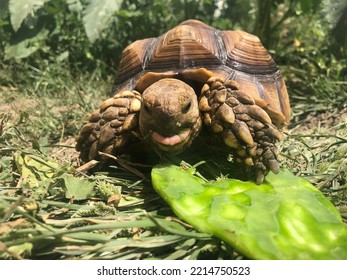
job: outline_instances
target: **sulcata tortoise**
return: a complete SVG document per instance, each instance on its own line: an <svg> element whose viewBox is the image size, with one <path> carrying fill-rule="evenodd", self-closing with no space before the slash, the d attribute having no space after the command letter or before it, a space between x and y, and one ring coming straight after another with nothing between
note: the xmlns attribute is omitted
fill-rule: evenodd
<svg viewBox="0 0 347 280"><path fill-rule="evenodd" d="M290 104L285 84L278 67L257 37L242 31L221 31L196 20L187 20L159 37L139 40L131 44L123 51L114 96L102 103L100 107L89 117L89 122L83 126L77 139L76 149L81 152L80 156L83 162L100 157L99 152L114 154L124 153L131 142L143 139L151 144L156 152L178 154L191 145L202 129L206 130L233 154L235 162L242 162L250 168L257 183L261 184L269 170L275 173L279 172L276 144L281 138L280 128L288 124L290 116Z"/></svg>

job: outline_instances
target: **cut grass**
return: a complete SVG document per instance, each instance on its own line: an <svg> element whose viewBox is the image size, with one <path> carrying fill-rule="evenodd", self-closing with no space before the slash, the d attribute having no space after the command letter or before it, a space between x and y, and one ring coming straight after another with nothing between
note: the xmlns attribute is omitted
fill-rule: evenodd
<svg viewBox="0 0 347 280"><path fill-rule="evenodd" d="M153 190L150 181L150 168L138 167L145 177L141 178L117 163L106 170L89 175L79 173L77 169L80 164L74 148L74 139L86 118L111 91L112 77L104 80L97 70L90 75L81 73L73 75L61 65L48 65L39 69L27 65L19 66L22 74L20 79L15 80L13 70L3 66L1 72L7 81L0 90L0 133L0 258L19 259L23 258L36 259L227 259L242 258L231 247L217 239L197 232L190 226L175 217L171 210ZM282 165L298 175L306 178L325 193L340 211L343 217L347 220L347 172L346 168L347 148L347 129L346 108L331 105L331 96L326 99L320 95L317 105L299 96L295 96L293 106L294 111L293 122L280 146ZM194 154L189 158L192 164L208 158L208 163L201 166L211 178L228 176L227 167L215 159ZM18 156L25 156L40 161L32 166L19 163ZM17 166L25 167L36 175L30 181ZM86 192L78 193L79 189L86 189L89 184L93 184L93 192L87 196ZM338 94L339 104L345 104L342 94ZM51 168L34 168L44 163Z"/></svg>
<svg viewBox="0 0 347 280"><path fill-rule="evenodd" d="M305 121L293 126L285 136L281 146L282 164L287 168L298 175L307 179L324 193L334 204L339 209L341 214L345 221L347 221L347 108L335 109L314 115L314 113L310 114Z"/></svg>

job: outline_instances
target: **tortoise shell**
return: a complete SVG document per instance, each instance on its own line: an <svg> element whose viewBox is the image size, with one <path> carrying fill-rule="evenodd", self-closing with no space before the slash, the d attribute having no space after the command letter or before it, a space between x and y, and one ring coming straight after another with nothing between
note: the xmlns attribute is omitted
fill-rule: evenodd
<svg viewBox="0 0 347 280"><path fill-rule="evenodd" d="M156 38L149 38L136 41L128 46L123 52L118 73L116 92L131 89L141 92L155 82L163 78L172 77L204 83L212 76L233 80L239 84L240 90L246 92L252 96L257 104L267 112L275 125L279 126L288 124L290 116L290 108L288 95L284 80L278 67L270 55L261 43L258 37L243 31L221 31L196 20L187 20L164 34Z"/></svg>

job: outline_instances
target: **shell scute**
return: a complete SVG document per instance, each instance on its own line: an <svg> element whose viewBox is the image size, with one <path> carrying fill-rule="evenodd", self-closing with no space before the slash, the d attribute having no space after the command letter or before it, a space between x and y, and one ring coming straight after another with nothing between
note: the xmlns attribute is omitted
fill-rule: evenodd
<svg viewBox="0 0 347 280"><path fill-rule="evenodd" d="M206 67L206 62L210 65L220 65L222 64L219 57L219 47L214 40L207 40L207 38L214 38L214 30L209 28L203 28L197 29L187 25L180 25L173 29L172 29L157 39L157 46L154 50L145 68L152 70L155 69L186 69L192 67L194 68L199 67Z"/></svg>

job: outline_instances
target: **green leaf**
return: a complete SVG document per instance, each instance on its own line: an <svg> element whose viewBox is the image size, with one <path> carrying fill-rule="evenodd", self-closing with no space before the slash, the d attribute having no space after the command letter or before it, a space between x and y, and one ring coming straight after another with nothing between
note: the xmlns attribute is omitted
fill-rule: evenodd
<svg viewBox="0 0 347 280"><path fill-rule="evenodd" d="M50 179L56 172L59 167L57 163L52 161L48 161L44 159L34 155L26 154L17 152L15 155L15 159L16 165L24 181L25 179L29 184L36 185L37 180L43 180Z"/></svg>
<svg viewBox="0 0 347 280"><path fill-rule="evenodd" d="M10 0L4 0L0 1L0 12L3 13L7 12L8 11L9 1Z"/></svg>
<svg viewBox="0 0 347 280"><path fill-rule="evenodd" d="M83 10L82 3L78 0L66 0L67 3L70 11L79 13L80 12Z"/></svg>
<svg viewBox="0 0 347 280"><path fill-rule="evenodd" d="M307 181L283 170L277 175L270 173L263 184L257 185L252 182L243 182L238 180L226 179L210 182L205 181L176 166L158 166L152 170L152 180L154 188L170 205L177 215L200 231L212 234L229 243L237 250L249 258L258 259L347 259L347 229L336 209L324 195Z"/></svg>
<svg viewBox="0 0 347 280"><path fill-rule="evenodd" d="M307 14L311 12L312 11L316 11L319 7L322 1L320 0L299 0L300 6L303 12Z"/></svg>
<svg viewBox="0 0 347 280"><path fill-rule="evenodd" d="M312 0L300 0L300 3L299 1L301 9L304 13L308 13L310 11L312 3Z"/></svg>
<svg viewBox="0 0 347 280"><path fill-rule="evenodd" d="M49 187L52 181L53 176L56 174L60 166L55 162L44 159L32 154L28 154L17 152L14 156L15 162L20 175L21 175L21 185L24 192L31 196L35 199L41 199L46 196Z"/></svg>
<svg viewBox="0 0 347 280"><path fill-rule="evenodd" d="M15 44L7 44L5 47L5 58L6 60L12 58L23 58L27 57L33 53L41 47L40 41L44 40L48 36L49 32L47 29L43 28L37 35L31 38L22 39Z"/></svg>
<svg viewBox="0 0 347 280"><path fill-rule="evenodd" d="M24 19L25 20L29 14L33 13L38 9L44 5L44 3L50 1L48 0L10 0L9 2L9 6L11 21L12 26L15 31L17 31L21 25Z"/></svg>
<svg viewBox="0 0 347 280"><path fill-rule="evenodd" d="M13 174L11 166L12 166L12 162L13 158L10 156L1 156L0 167L0 182L6 183L10 183L13 179Z"/></svg>
<svg viewBox="0 0 347 280"><path fill-rule="evenodd" d="M91 0L89 4L85 9L83 19L85 29L88 37L91 42L93 42L98 39L101 33L109 24L113 13L119 10L123 0Z"/></svg>
<svg viewBox="0 0 347 280"><path fill-rule="evenodd" d="M331 25L333 27L338 23L343 13L344 9L346 9L347 5L346 1L344 0L323 0L322 3L322 10L324 17Z"/></svg>
<svg viewBox="0 0 347 280"><path fill-rule="evenodd" d="M79 200L84 200L89 198L94 195L94 188L96 184L96 182L91 180L89 180L82 178L73 177L72 175L64 174L62 178L64 182L65 194L66 198L70 199Z"/></svg>
<svg viewBox="0 0 347 280"><path fill-rule="evenodd" d="M26 242L19 245L15 245L8 248L8 252L2 253L0 255L0 259L11 259L12 256L9 254L7 253L10 252L13 254L20 255L18 256L25 257L30 256L31 252L33 248L33 244L28 242Z"/></svg>

